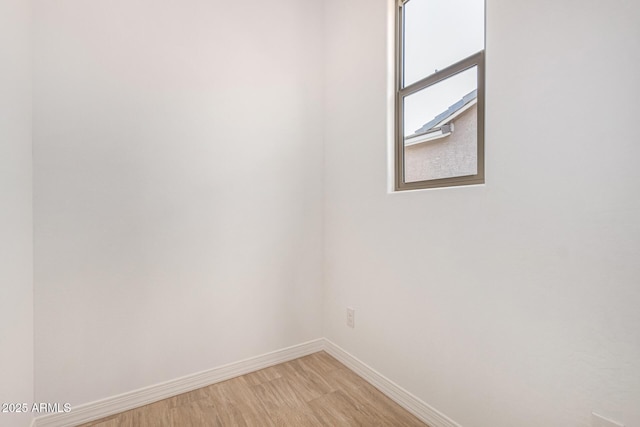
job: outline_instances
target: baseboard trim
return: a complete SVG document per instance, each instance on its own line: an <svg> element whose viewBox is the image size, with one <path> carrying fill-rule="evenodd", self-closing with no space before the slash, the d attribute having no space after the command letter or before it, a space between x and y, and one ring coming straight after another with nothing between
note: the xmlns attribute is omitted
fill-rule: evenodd
<svg viewBox="0 0 640 427"><path fill-rule="evenodd" d="M68 413L48 414L34 419L31 427L67 427L74 426L92 421L152 403L219 382L320 351L324 349L325 340L321 338L311 341L215 368L115 396L75 407Z"/></svg>
<svg viewBox="0 0 640 427"><path fill-rule="evenodd" d="M461 427L460 425L392 381L326 338L321 338L300 344L179 378L72 408L72 412L43 415L32 420L31 427L70 427L96 420L149 404L235 377L324 350L401 406L432 427Z"/></svg>
<svg viewBox="0 0 640 427"><path fill-rule="evenodd" d="M426 423L431 427L461 427L460 425L406 390L384 376L337 345L326 338L324 340L324 350L375 387L388 397L413 414L422 421Z"/></svg>

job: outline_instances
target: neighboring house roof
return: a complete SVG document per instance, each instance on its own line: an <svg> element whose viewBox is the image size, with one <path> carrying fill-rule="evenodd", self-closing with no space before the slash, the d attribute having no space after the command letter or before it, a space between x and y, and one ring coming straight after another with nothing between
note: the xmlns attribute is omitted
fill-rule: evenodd
<svg viewBox="0 0 640 427"><path fill-rule="evenodd" d="M447 136L453 132L453 126L449 122L477 103L477 89L475 89L441 113L418 129L412 134L405 137L405 145L411 145Z"/></svg>

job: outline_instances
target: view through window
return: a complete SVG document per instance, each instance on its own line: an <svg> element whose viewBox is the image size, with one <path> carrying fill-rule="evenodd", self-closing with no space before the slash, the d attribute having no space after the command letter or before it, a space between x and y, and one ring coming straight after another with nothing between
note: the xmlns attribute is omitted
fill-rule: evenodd
<svg viewBox="0 0 640 427"><path fill-rule="evenodd" d="M396 189L400 190L484 183L484 0L401 0L398 6L396 130Z"/></svg>

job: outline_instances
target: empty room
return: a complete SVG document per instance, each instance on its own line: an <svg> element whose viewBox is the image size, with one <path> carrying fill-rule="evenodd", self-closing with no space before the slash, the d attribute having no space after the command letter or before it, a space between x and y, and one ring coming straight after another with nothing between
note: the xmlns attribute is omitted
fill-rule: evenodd
<svg viewBox="0 0 640 427"><path fill-rule="evenodd" d="M0 0L0 427L279 426L580 427L640 427L640 1L508 0Z"/></svg>

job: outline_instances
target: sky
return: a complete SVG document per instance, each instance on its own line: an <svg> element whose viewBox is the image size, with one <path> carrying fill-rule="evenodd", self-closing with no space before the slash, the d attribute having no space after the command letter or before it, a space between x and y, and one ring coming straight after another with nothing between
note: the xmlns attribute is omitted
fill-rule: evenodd
<svg viewBox="0 0 640 427"><path fill-rule="evenodd" d="M409 0L405 5L405 86L415 82L434 73L436 69L442 69L483 49L484 45L484 0ZM405 135L409 135L477 87L475 71L469 70L405 98Z"/></svg>

